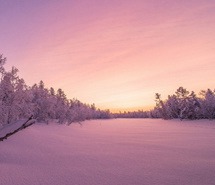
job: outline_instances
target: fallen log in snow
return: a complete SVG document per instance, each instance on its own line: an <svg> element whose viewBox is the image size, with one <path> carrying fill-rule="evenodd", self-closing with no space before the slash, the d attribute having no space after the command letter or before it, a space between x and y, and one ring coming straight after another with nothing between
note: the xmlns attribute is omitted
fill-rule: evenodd
<svg viewBox="0 0 215 185"><path fill-rule="evenodd" d="M20 131L21 130L26 128L30 126L36 122L37 121L31 118L30 118L23 123L23 121L18 122L13 124L8 125L4 127L0 130L0 142L6 139L12 135Z"/></svg>

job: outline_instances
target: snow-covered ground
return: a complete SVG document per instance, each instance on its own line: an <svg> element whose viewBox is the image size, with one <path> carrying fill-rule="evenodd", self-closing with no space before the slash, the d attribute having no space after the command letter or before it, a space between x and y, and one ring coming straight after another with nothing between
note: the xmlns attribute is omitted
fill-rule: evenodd
<svg viewBox="0 0 215 185"><path fill-rule="evenodd" d="M170 121L146 119L118 119L116 120L106 120L86 121L81 124L73 124L69 126L53 124L36 124L12 136L7 140L0 142L0 185L24 185L28 184L35 185L134 185L215 185L215 121L188 121L170 120Z"/></svg>

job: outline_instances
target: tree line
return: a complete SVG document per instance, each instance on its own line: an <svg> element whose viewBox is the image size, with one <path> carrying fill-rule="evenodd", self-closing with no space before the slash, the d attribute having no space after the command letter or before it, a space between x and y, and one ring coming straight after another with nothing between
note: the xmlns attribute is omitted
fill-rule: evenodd
<svg viewBox="0 0 215 185"><path fill-rule="evenodd" d="M126 112L115 114L115 117L128 118L152 118L175 119L192 119L190 120L199 119L215 119L215 90L207 89L208 90L203 90L199 93L198 97L195 92L191 91L190 93L186 88L182 87L179 87L173 95L169 95L167 99L162 101L160 93L155 93L155 98L156 106L150 111L142 111L142 110L131 112Z"/></svg>
<svg viewBox="0 0 215 185"><path fill-rule="evenodd" d="M171 95L168 96L167 100L163 101L161 98L160 94L156 93L156 106L154 110L154 111L158 112L159 116L165 119L179 118L180 119L215 119L215 90L207 89L208 90L203 90L199 93L199 97L193 91L189 92L186 88L180 87L176 90L175 94Z"/></svg>
<svg viewBox="0 0 215 185"><path fill-rule="evenodd" d="M50 120L55 120L60 123L69 123L81 121L89 119L103 119L112 117L109 110L101 110L97 108L94 104L87 104L83 103L77 99L68 99L62 89L58 89L56 92L52 86L50 89L46 88L43 81L40 81L39 83L32 86L27 86L24 80L18 76L18 68L12 67L10 71L6 71L4 66L7 59L0 54L0 126L11 123L21 119L32 117L40 122L47 122Z"/></svg>
<svg viewBox="0 0 215 185"><path fill-rule="evenodd" d="M153 110L147 111L140 110L132 112L122 112L113 114L108 110L101 110L96 108L95 104L89 104L83 103L77 99L68 99L62 89L55 90L54 88L46 88L44 82L42 81L32 86L28 86L23 79L18 76L18 68L13 67L7 72L4 67L6 60L7 59L0 54L0 126L14 122L21 119L33 117L35 119L39 122L44 122L48 123L49 120L55 120L60 123L68 123L77 122L92 119L122 118L152 118L175 119L173 118L182 119L215 119L215 90L207 89L200 92L198 96L193 91L189 92L186 88L179 87L173 95L169 95L166 100L162 100L160 94L156 93L155 96L155 100L156 104Z"/></svg>

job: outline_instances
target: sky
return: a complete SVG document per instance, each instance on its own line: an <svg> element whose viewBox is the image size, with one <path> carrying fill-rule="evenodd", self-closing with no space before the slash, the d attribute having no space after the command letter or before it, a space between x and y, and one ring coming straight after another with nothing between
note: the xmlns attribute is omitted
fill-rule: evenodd
<svg viewBox="0 0 215 185"><path fill-rule="evenodd" d="M109 109L114 112L126 110L149 110L155 105L155 93L160 93L164 99L169 94L173 94L178 87L182 86L197 93L203 89L215 89L215 0L209 0L101 0L16 0L0 0L0 51L7 59L6 68L10 69L12 65L18 68L20 77L24 78L26 83L30 86L43 80L47 88L54 87L55 89L62 88L68 98L76 98L85 103L95 103L100 109Z"/></svg>

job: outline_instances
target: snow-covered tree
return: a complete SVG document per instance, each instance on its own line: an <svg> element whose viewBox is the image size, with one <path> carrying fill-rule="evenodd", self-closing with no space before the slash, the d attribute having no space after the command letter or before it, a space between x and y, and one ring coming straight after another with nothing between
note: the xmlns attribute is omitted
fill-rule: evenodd
<svg viewBox="0 0 215 185"><path fill-rule="evenodd" d="M208 91L202 91L202 93L204 97L203 96L203 101L201 101L202 114L204 118L211 119L215 119L215 91L213 91L210 89L206 90Z"/></svg>
<svg viewBox="0 0 215 185"><path fill-rule="evenodd" d="M14 67L12 67L12 68L9 72L4 71L2 74L2 78L0 84L0 120L1 124L7 124L15 121L19 119L27 117L31 114L30 101L27 91L27 87L25 84L24 80L19 78L18 73L18 69Z"/></svg>
<svg viewBox="0 0 215 185"><path fill-rule="evenodd" d="M155 94L156 107L159 111L160 115L165 119L169 119L169 118L166 105L163 101L162 99L161 101L161 95L158 93Z"/></svg>
<svg viewBox="0 0 215 185"><path fill-rule="evenodd" d="M160 99L160 95L156 93L156 108L157 108L159 112L161 117L165 119L179 118L182 119L202 119L200 118L214 119L215 117L215 92L209 89L206 91L202 91L201 93L201 97L197 97L193 90L190 94L185 88L181 87L179 87L175 93L174 95L169 95L167 100L163 101Z"/></svg>

